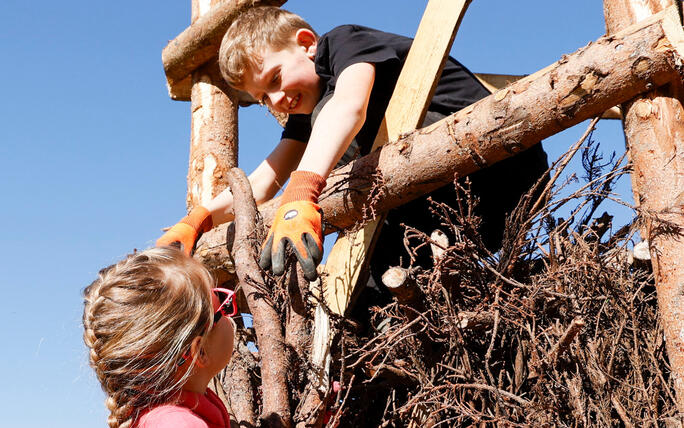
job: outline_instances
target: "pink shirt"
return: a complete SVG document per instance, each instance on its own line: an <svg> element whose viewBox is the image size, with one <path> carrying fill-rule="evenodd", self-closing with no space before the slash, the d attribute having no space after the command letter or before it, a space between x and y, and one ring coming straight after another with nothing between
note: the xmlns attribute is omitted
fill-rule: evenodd
<svg viewBox="0 0 684 428"><path fill-rule="evenodd" d="M138 428L209 428L230 428L230 417L224 405L216 394L208 388L203 394L187 391L182 391L178 403L162 405L143 412L138 421L134 426Z"/></svg>

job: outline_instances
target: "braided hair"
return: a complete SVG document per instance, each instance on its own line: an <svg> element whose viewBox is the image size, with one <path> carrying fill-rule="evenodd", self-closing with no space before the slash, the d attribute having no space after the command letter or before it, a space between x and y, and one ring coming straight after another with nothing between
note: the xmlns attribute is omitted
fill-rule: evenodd
<svg viewBox="0 0 684 428"><path fill-rule="evenodd" d="M171 401L191 373L195 362L193 358L189 369L179 375L178 362L195 337L202 336L202 342L212 323L211 287L213 283L211 275L203 265L174 248L164 247L151 249L130 255L123 260L100 271L97 279L84 290L84 306L83 319L85 344L89 349L89 360L107 396L105 403L111 414L108 419L109 428L129 428L135 421L141 410Z"/></svg>

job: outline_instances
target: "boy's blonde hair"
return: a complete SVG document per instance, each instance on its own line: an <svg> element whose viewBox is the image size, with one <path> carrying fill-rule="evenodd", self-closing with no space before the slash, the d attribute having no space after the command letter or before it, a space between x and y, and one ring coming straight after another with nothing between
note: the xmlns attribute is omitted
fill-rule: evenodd
<svg viewBox="0 0 684 428"><path fill-rule="evenodd" d="M286 10L270 6L263 6L251 8L240 14L231 25L223 37L219 52L219 64L223 77L230 86L240 89L244 82L244 73L250 67L260 68L262 59L259 55L267 48L278 50L286 48L293 43L296 31L303 28L308 29L318 36L311 26L299 16Z"/></svg>
<svg viewBox="0 0 684 428"><path fill-rule="evenodd" d="M107 421L111 428L126 428L131 426L142 409L171 401L179 391L194 367L194 359L180 380L177 375L179 361L195 337L202 336L202 343L213 322L213 309L211 298L212 276L203 265L172 247L150 249L130 256L118 263L101 270L98 278L84 290L85 304L83 318L85 343L90 350L90 362L107 396L106 404L111 413Z"/></svg>

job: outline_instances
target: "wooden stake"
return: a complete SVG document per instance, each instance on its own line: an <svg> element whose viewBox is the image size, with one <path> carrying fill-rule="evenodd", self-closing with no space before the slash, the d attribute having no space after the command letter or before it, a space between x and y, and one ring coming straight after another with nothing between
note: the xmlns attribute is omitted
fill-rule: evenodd
<svg viewBox="0 0 684 428"><path fill-rule="evenodd" d="M684 93L681 77L667 87L663 87L628 101L623 106L625 135L634 169L632 181L636 204L645 223L641 230L642 239L647 239L650 244L651 261L655 274L659 313L662 320L679 412L684 412L684 174ZM604 8L607 31L611 34L637 22L648 19L668 7L673 10L676 6L674 0L643 1L631 0L604 0ZM667 24L675 30L681 31L681 21L673 16ZM618 404L614 402L617 411L625 421ZM655 49L668 48L663 45L655 45ZM683 38L669 43L683 42Z"/></svg>

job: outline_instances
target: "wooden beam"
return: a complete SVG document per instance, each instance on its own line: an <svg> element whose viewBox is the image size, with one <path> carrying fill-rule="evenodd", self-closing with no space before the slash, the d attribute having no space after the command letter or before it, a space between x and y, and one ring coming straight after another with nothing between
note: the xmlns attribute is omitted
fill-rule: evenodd
<svg viewBox="0 0 684 428"><path fill-rule="evenodd" d="M499 74L475 73L475 76L481 84L487 88L492 93L496 92L529 75L511 75ZM603 113L601 117L603 119L622 119L621 111L619 107L615 106Z"/></svg>
<svg viewBox="0 0 684 428"><path fill-rule="evenodd" d="M381 213L453 181L455 175L461 177L508 157L537 143L541 140L590 118L597 116L617 103L622 103L652 88L661 86L681 77L679 64L684 63L684 32L681 27L673 24L679 17L675 9L669 9L609 37L602 37L546 68L514 83L510 87L491 95L428 127L408 134L376 151L334 171L329 178L320 202L327 223L333 226L326 229L328 233L352 226L361 217L373 183L372 172L382 174L384 193L377 198L376 209ZM264 222L270 224L280 201L276 198L258 207ZM227 225L223 225L206 234L226 235Z"/></svg>
<svg viewBox="0 0 684 428"><path fill-rule="evenodd" d="M198 19L193 21L191 25L170 42L162 51L162 60L167 80L167 86L170 96L175 99L174 93L180 93L176 86L184 84L187 91L187 78L203 64L216 57L220 44L224 34L237 15L249 7L270 5L275 6L281 6L287 0L232 0L221 2L221 4L212 4L212 8L206 12L198 15Z"/></svg>
<svg viewBox="0 0 684 428"><path fill-rule="evenodd" d="M684 126L684 88L680 77L668 87L659 88L623 103L625 135L633 167L632 180L636 203L640 215L644 220L640 235L649 242L652 264L655 276L659 314L662 321L673 383L679 411L684 413L684 238ZM604 11L608 33L614 33L636 22L646 19L668 7L675 8L676 1L671 0L645 1L629 0L604 0ZM669 23L675 30L681 30L681 21L673 16ZM668 226L663 225L663 221L669 222Z"/></svg>

